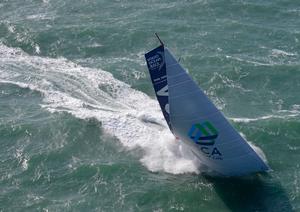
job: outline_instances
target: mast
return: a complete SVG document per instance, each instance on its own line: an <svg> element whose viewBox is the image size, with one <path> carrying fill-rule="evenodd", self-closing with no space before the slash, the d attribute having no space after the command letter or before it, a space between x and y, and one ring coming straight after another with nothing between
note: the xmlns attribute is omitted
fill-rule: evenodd
<svg viewBox="0 0 300 212"><path fill-rule="evenodd" d="M155 34L159 41L162 46L164 46L164 44L156 32Z"/></svg>

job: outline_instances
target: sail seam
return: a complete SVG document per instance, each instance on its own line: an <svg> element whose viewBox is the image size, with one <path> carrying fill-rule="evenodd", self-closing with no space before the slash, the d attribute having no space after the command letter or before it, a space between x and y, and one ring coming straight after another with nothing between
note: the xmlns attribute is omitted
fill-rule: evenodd
<svg viewBox="0 0 300 212"><path fill-rule="evenodd" d="M188 79L184 81L183 82L177 83L171 86L169 84L169 88L172 88L177 87L177 86L191 81L191 79ZM170 83L171 85L171 82Z"/></svg>

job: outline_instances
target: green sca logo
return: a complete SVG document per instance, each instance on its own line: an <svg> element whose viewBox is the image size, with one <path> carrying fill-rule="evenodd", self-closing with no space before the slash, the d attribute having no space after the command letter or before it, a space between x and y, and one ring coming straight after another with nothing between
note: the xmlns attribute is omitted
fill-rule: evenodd
<svg viewBox="0 0 300 212"><path fill-rule="evenodd" d="M218 132L210 122L206 121L201 124L199 123L193 125L190 129L188 135L196 144L203 145L213 145L215 142L215 140L218 136Z"/></svg>

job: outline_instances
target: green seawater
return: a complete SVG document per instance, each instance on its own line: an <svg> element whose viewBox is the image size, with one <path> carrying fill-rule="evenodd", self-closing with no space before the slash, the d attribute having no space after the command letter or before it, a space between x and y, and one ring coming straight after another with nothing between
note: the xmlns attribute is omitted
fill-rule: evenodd
<svg viewBox="0 0 300 212"><path fill-rule="evenodd" d="M300 3L296 0L183 0L179 1L95 0L84 1L74 0L0 0L0 211L188 211L300 211ZM253 144L263 151L272 170L268 173L238 178L211 177L203 175L199 161L195 160L187 150L172 137L159 109L144 60L144 53L158 46L155 31L195 80L235 127Z"/></svg>

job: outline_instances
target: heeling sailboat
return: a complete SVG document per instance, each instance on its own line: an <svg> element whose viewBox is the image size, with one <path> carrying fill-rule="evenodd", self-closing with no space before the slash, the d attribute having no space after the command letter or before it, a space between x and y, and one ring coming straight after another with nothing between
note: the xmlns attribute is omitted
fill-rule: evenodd
<svg viewBox="0 0 300 212"><path fill-rule="evenodd" d="M269 167L234 128L181 66L156 34L159 40L161 45L145 54L146 61L156 95L165 119L170 129L175 136L188 145L195 156L212 171L225 176L238 176L245 175L256 172L262 172L267 171Z"/></svg>

